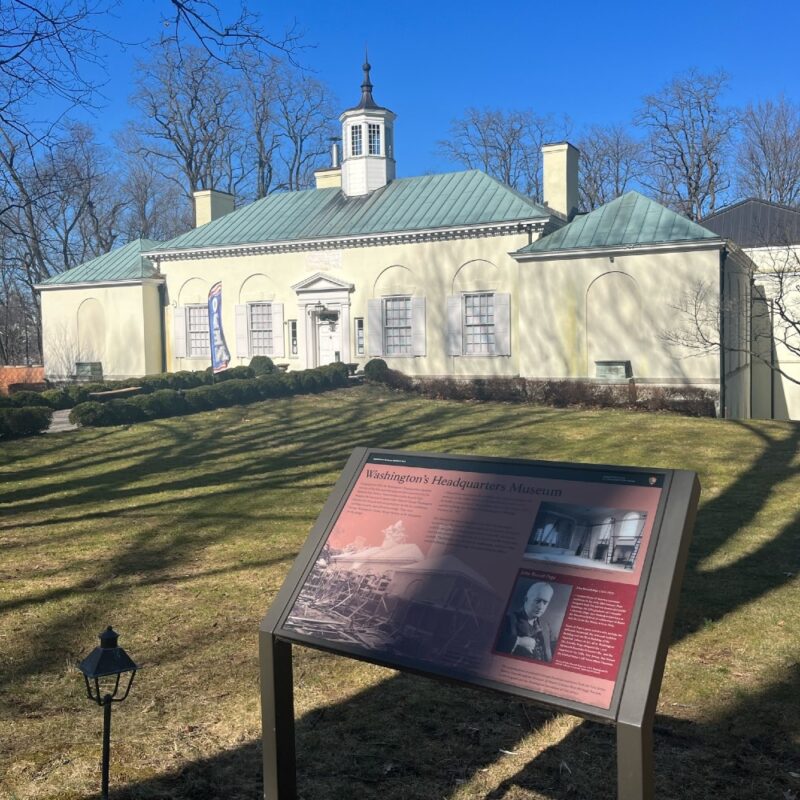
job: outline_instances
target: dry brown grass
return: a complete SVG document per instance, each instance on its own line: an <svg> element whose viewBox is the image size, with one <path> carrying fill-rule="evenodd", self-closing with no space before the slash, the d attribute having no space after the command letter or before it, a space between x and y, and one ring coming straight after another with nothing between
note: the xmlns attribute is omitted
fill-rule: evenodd
<svg viewBox="0 0 800 800"><path fill-rule="evenodd" d="M109 622L121 632L121 643L142 666L130 698L114 711L111 777L117 798L258 798L261 786L257 627L352 447L358 444L427 450L687 468L698 471L705 490L660 704L656 736L658 798L782 800L785 792L800 792L799 658L800 426L788 423L736 423L609 411L574 411L419 400L367 387L109 430L89 430L6 444L0 456L0 797L7 798L84 798L97 793L102 715L86 701L74 662L95 645L97 632ZM614 731L493 694L450 686L299 648L295 651L300 786L305 800L359 797L379 800L607 798L614 797Z"/></svg>

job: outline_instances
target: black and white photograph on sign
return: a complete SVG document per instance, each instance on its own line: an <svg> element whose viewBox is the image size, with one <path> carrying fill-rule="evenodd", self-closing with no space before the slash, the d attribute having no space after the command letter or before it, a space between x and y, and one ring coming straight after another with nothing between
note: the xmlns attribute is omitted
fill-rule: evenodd
<svg viewBox="0 0 800 800"><path fill-rule="evenodd" d="M520 576L515 584L507 611L498 633L495 651L549 663L553 658L572 589L571 585L524 576Z"/></svg>
<svg viewBox="0 0 800 800"><path fill-rule="evenodd" d="M547 502L540 505L524 554L528 558L578 566L620 570L629 570L633 568L640 550L647 514L639 510L583 506Z"/></svg>
<svg viewBox="0 0 800 800"><path fill-rule="evenodd" d="M379 546L366 547L363 537L357 537L337 549L325 544L285 623L285 628L304 634L425 661L431 660L466 668L491 646L496 619L501 610L502 600L485 578L453 554L426 555L416 543L409 541L403 521L399 520L382 530L383 542Z"/></svg>

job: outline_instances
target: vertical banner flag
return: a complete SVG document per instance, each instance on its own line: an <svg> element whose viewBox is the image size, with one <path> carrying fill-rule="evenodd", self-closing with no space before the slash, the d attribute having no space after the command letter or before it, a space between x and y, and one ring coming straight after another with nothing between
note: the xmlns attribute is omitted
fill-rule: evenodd
<svg viewBox="0 0 800 800"><path fill-rule="evenodd" d="M208 298L209 331L210 337L212 368L214 373L221 372L229 367L230 355L225 341L221 317L221 282L217 282L210 288Z"/></svg>

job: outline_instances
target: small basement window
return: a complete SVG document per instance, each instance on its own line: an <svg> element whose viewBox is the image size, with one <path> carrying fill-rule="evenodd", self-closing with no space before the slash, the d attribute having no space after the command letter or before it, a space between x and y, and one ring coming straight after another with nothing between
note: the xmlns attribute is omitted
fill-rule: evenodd
<svg viewBox="0 0 800 800"><path fill-rule="evenodd" d="M595 366L596 372L595 376L597 380L614 381L626 381L633 377L632 367L630 361L596 361Z"/></svg>
<svg viewBox="0 0 800 800"><path fill-rule="evenodd" d="M77 381L94 382L101 382L103 378L102 362L76 362L75 367L75 377Z"/></svg>

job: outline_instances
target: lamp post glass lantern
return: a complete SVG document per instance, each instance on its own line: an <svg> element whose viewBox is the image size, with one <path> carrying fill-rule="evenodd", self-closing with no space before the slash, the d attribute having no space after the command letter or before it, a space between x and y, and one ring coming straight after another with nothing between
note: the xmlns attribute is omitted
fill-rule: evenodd
<svg viewBox="0 0 800 800"><path fill-rule="evenodd" d="M87 698L104 707L102 771L102 799L107 800L108 796L110 744L111 703L124 701L129 693L138 667L123 649L118 646L118 634L109 626L99 635L100 647L95 648L78 666L84 677L86 685Z"/></svg>

